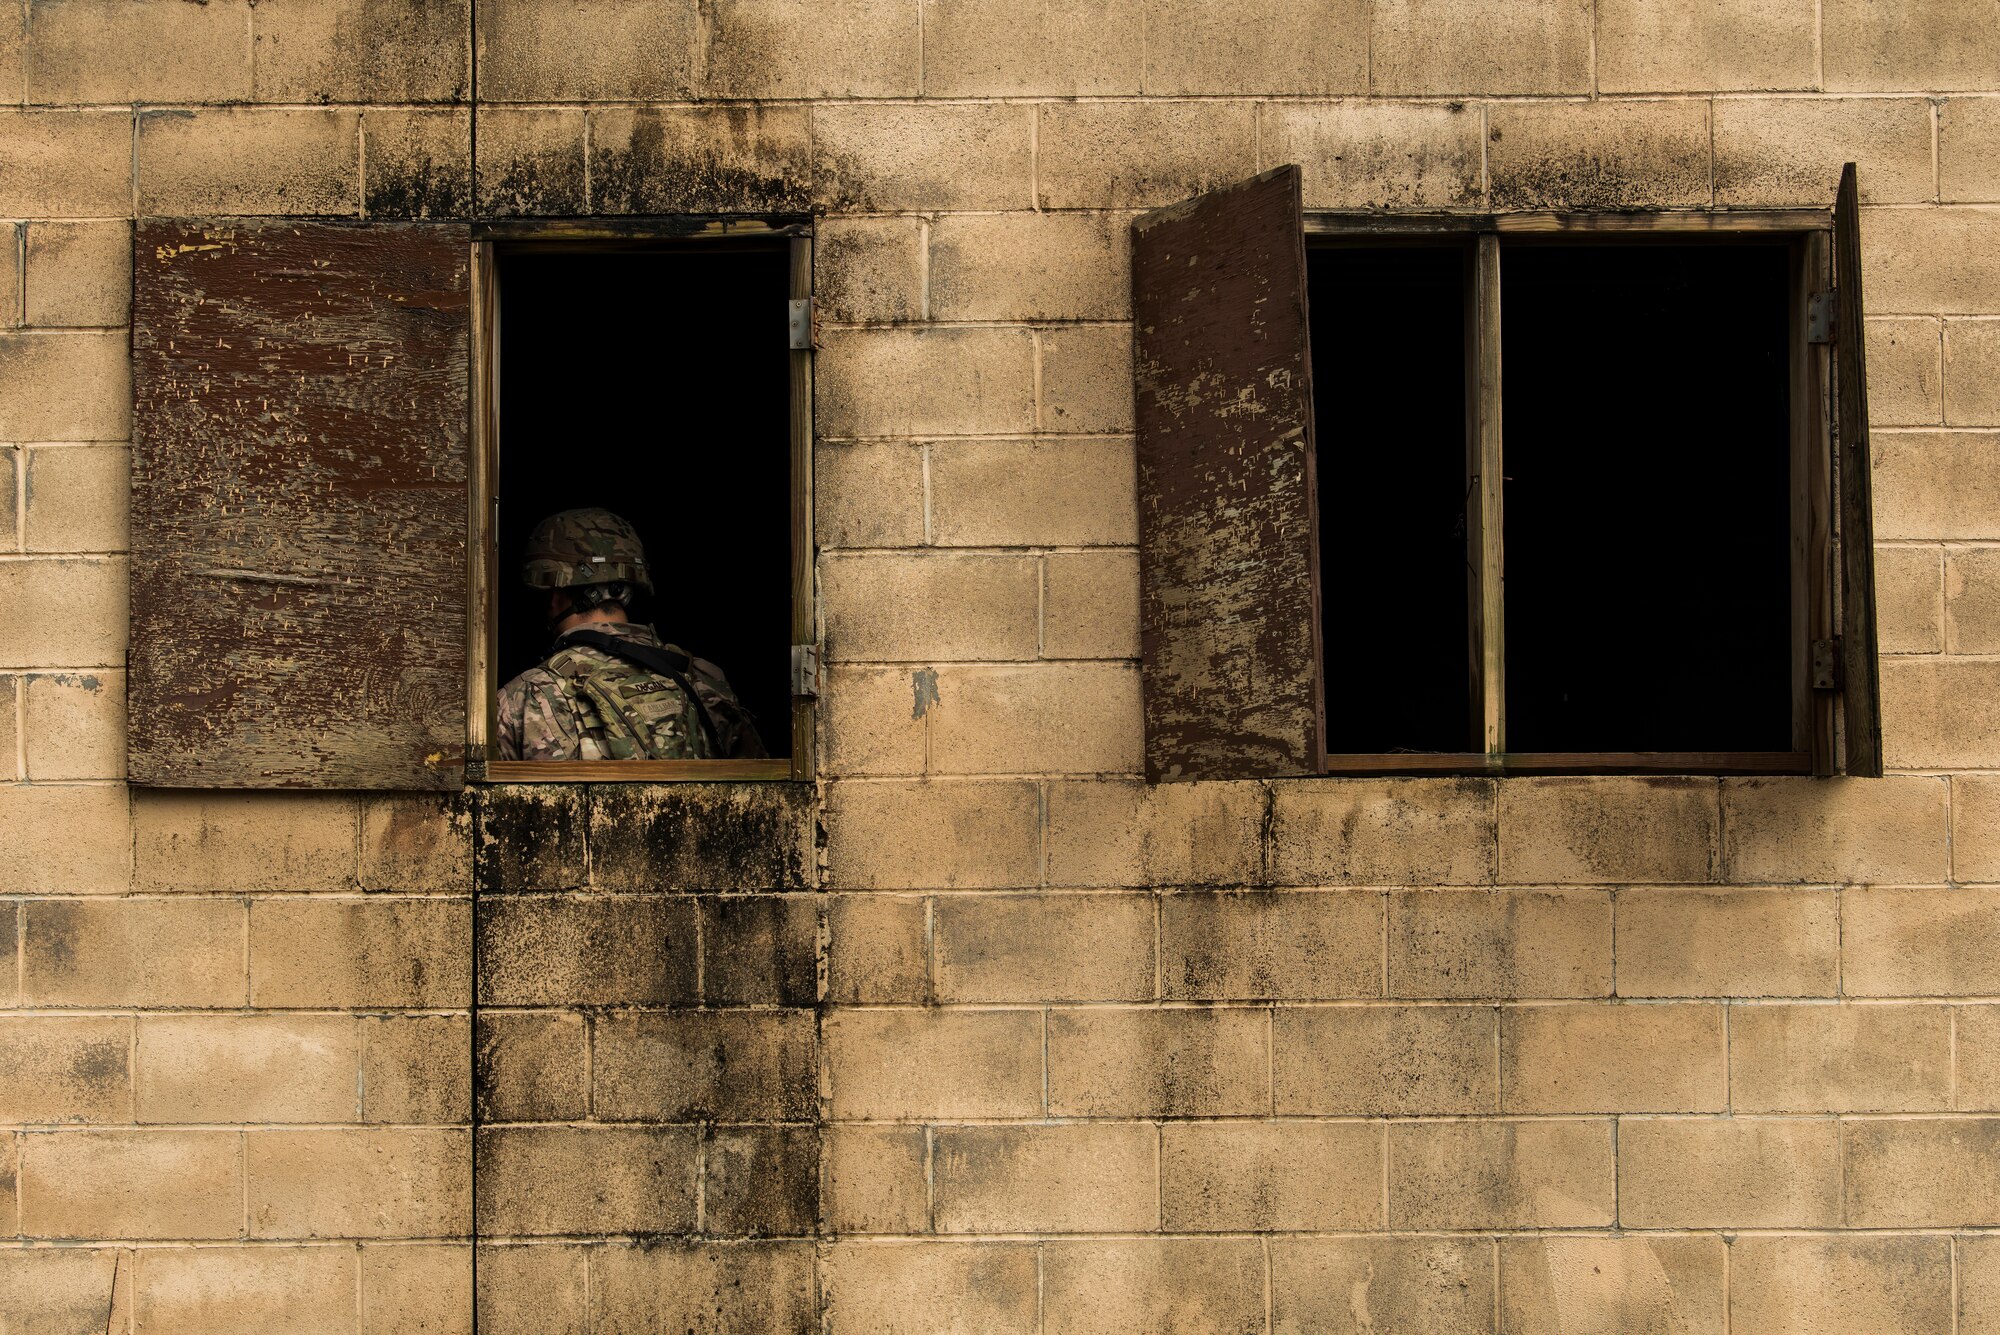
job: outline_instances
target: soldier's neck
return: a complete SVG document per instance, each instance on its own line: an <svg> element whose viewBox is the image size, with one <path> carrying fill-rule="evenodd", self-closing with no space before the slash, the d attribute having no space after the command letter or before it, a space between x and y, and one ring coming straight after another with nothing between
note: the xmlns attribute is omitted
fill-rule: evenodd
<svg viewBox="0 0 2000 1335"><path fill-rule="evenodd" d="M555 633L559 636L573 629L594 624L628 624L628 617L624 609L614 604L580 613L572 613L557 624Z"/></svg>

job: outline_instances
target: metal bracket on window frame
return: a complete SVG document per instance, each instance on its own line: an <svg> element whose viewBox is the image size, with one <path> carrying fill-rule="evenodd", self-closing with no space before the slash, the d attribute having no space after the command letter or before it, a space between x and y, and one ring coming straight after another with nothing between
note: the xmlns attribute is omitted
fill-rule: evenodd
<svg viewBox="0 0 2000 1335"><path fill-rule="evenodd" d="M1836 293L1828 291L1812 293L1808 299L1807 338L1808 344L1830 344L1837 341L1838 333L1836 314Z"/></svg>
<svg viewBox="0 0 2000 1335"><path fill-rule="evenodd" d="M793 644L791 648L791 675L792 693L795 698L816 698L819 693L819 653L816 644Z"/></svg>
<svg viewBox="0 0 2000 1335"><path fill-rule="evenodd" d="M1842 647L1840 637L1813 640L1811 659L1811 687L1817 691L1835 691L1842 688Z"/></svg>
<svg viewBox="0 0 2000 1335"><path fill-rule="evenodd" d="M814 346L814 334L815 314L812 297L791 299L788 304L789 310L789 350L811 350Z"/></svg>

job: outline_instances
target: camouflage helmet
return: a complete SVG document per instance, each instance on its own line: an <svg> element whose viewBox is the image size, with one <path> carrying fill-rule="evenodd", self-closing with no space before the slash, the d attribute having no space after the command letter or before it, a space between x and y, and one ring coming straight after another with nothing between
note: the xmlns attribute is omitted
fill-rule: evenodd
<svg viewBox="0 0 2000 1335"><path fill-rule="evenodd" d="M630 523L605 508L584 508L564 511L547 517L536 526L526 545L522 574L529 587L546 589L628 582L649 593L654 590L645 553L637 532Z"/></svg>

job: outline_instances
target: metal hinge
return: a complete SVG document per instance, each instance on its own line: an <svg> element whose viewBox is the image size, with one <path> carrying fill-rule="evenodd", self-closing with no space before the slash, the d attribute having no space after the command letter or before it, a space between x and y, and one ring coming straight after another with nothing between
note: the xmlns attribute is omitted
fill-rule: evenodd
<svg viewBox="0 0 2000 1335"><path fill-rule="evenodd" d="M816 697L819 693L819 656L817 646L813 644L793 644L791 648L791 670L792 692L794 697Z"/></svg>
<svg viewBox="0 0 2000 1335"><path fill-rule="evenodd" d="M1828 344L1836 341L1838 333L1835 312L1835 293L1829 291L1810 294L1808 304L1808 344Z"/></svg>
<svg viewBox="0 0 2000 1335"><path fill-rule="evenodd" d="M810 297L789 300L789 349L794 350L811 350L814 345L814 306Z"/></svg>
<svg viewBox="0 0 2000 1335"><path fill-rule="evenodd" d="M1841 689L1842 664L1841 640L1838 636L1814 641L1812 645L1811 668L1811 685L1813 690L1832 691Z"/></svg>

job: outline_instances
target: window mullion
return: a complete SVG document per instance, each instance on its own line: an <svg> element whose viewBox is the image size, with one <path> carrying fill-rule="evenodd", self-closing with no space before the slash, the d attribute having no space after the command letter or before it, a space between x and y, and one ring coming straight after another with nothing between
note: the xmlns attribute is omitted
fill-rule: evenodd
<svg viewBox="0 0 2000 1335"><path fill-rule="evenodd" d="M1478 236L1475 263L1474 304L1474 360L1470 560L1473 568L1480 706L1480 748L1491 756L1505 752L1502 518L1501 346L1500 341L1500 255L1498 234L1486 233Z"/></svg>

